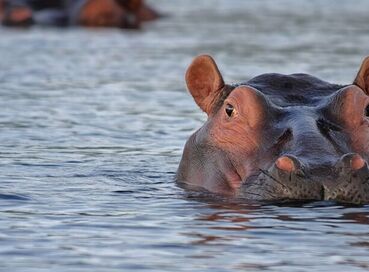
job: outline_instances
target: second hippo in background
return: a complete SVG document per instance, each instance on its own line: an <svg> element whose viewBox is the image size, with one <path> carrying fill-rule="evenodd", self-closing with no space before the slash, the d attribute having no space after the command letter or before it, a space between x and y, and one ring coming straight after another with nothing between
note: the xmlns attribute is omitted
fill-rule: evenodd
<svg viewBox="0 0 369 272"><path fill-rule="evenodd" d="M154 10L150 7L142 0L87 0L77 1L70 1L74 3L69 5L71 17L70 23L73 25L78 25L90 27L108 27L131 28L140 28L143 22L151 21L160 17L159 13Z"/></svg>
<svg viewBox="0 0 369 272"><path fill-rule="evenodd" d="M143 1L145 0L49 0L0 0L0 20L4 26L21 27L36 25L65 27L70 26L101 27L135 29L139 29L144 22L151 21L162 16Z"/></svg>

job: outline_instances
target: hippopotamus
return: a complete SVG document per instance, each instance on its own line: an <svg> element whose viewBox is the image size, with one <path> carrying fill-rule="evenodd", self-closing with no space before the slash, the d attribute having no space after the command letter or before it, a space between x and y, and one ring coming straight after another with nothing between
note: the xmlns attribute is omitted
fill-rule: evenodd
<svg viewBox="0 0 369 272"><path fill-rule="evenodd" d="M127 28L136 29L140 28L143 22L154 20L160 17L160 14L147 5L143 0L0 0L0 19L3 25L8 26L20 26L22 27L35 25L52 26L75 26L98 27Z"/></svg>
<svg viewBox="0 0 369 272"><path fill-rule="evenodd" d="M189 189L205 190L222 196L257 201L322 201L327 200L345 203L362 204L369 203L369 171L367 162L369 158L369 57L365 58L353 83L345 85L330 83L308 74L299 73L287 75L275 73L262 74L242 83L234 84L226 84L214 60L208 55L202 55L195 58L187 70L185 78L188 90L197 104L207 115L207 120L186 142L181 160L176 175L178 184Z"/></svg>

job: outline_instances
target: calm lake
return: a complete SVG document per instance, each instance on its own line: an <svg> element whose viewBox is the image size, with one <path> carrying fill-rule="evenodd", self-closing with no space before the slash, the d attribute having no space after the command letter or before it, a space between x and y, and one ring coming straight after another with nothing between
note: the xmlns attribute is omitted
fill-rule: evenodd
<svg viewBox="0 0 369 272"><path fill-rule="evenodd" d="M237 203L230 200L186 192L176 186L173 180L185 141L193 131L200 127L206 117L197 107L185 89L184 72L194 56L204 52L213 55L228 83L247 80L261 73L272 72L286 73L305 72L335 83L351 83L364 57L369 54L369 1L357 1L233 0L151 0L151 4L170 16L162 20L148 25L141 31L34 28L28 30L0 29L0 271L212 271L369 271L369 206L346 206L336 203L319 202L294 205L267 205Z"/></svg>

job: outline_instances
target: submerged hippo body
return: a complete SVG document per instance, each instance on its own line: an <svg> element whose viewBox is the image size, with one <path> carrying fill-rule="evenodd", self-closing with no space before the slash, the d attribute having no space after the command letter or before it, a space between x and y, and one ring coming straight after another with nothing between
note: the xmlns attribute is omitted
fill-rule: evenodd
<svg viewBox="0 0 369 272"><path fill-rule="evenodd" d="M140 28L143 22L154 20L161 16L157 12L145 4L144 0L0 0L0 19L3 25L8 26L23 26L39 25L50 26L75 26L98 27L127 28Z"/></svg>
<svg viewBox="0 0 369 272"><path fill-rule="evenodd" d="M353 84L343 86L326 82L306 74L264 74L256 77L245 83L230 85L225 84L215 63L210 56L203 55L196 58L186 72L186 80L188 88L198 106L209 116L205 124L190 137L186 144L176 177L179 184L192 188L199 188L220 194L256 200L331 200L353 203L369 203L369 172L367 163L369 156L369 58L365 59Z"/></svg>

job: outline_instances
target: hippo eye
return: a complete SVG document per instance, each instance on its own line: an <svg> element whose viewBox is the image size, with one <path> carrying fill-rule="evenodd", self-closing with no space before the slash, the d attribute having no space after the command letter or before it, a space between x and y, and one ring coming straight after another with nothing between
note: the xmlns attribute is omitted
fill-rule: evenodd
<svg viewBox="0 0 369 272"><path fill-rule="evenodd" d="M366 117L369 117L369 105L367 105L365 109L365 113Z"/></svg>
<svg viewBox="0 0 369 272"><path fill-rule="evenodd" d="M234 111L234 107L230 104L227 104L225 110L228 116L231 117Z"/></svg>

